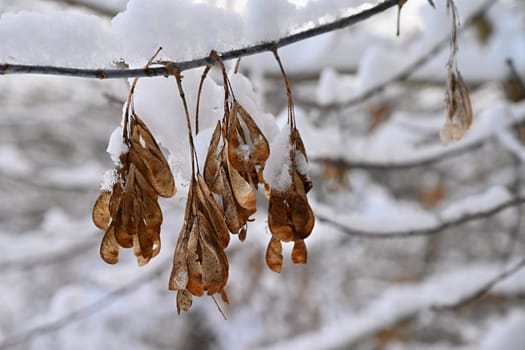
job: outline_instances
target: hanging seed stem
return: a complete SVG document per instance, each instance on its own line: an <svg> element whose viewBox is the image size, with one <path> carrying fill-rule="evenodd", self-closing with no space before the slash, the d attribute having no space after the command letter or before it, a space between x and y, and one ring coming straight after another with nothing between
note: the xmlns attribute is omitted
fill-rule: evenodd
<svg viewBox="0 0 525 350"><path fill-rule="evenodd" d="M194 143L192 132L190 116L189 109L183 88L182 83L182 77L181 73L179 69L175 68L174 74L176 79L179 92L183 105L185 112L187 125L189 145L190 145L190 150L192 154L192 178L195 178L195 175L199 173L197 155Z"/></svg>
<svg viewBox="0 0 525 350"><path fill-rule="evenodd" d="M199 132L199 112L200 102L203 85L208 73L210 70L212 66L211 65L207 65L204 70L202 74L198 90L196 105L195 124L195 134L197 135Z"/></svg>
<svg viewBox="0 0 525 350"><path fill-rule="evenodd" d="M289 82L282 63L280 58L278 54L277 48L275 45L272 51L281 71L284 81L287 95L288 103L288 121L290 125L291 130L295 129L295 121L294 106L293 99Z"/></svg>
<svg viewBox="0 0 525 350"><path fill-rule="evenodd" d="M124 119L123 133L123 137L129 147L128 141L129 142L128 128L129 118L129 112L130 106L133 113L135 112L133 98L136 86L139 78L135 77L132 82L126 103L126 107ZM145 65L144 69L147 69L153 62L153 61L158 55L162 49L162 47L159 47Z"/></svg>

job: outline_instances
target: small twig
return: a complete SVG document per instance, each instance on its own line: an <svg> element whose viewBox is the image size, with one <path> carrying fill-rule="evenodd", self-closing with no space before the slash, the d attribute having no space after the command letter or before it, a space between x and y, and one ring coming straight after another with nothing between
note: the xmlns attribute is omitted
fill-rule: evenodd
<svg viewBox="0 0 525 350"><path fill-rule="evenodd" d="M221 315L223 316L224 320L227 320L227 318L224 312L221 307L218 303L214 296L215 295L210 295L211 299L212 299Z"/></svg>
<svg viewBox="0 0 525 350"><path fill-rule="evenodd" d="M467 296L456 302L449 304L436 305L432 306L433 310L439 311L448 310L446 311L456 310L462 307L478 300L490 291L495 285L516 273L525 266L525 258L520 261L510 268L504 271L489 281L484 285L473 293Z"/></svg>
<svg viewBox="0 0 525 350"><path fill-rule="evenodd" d="M512 76L519 85L520 88L523 93L525 94L525 82L520 75L515 67L513 60L511 58L507 58L506 61L506 63L509 69Z"/></svg>
<svg viewBox="0 0 525 350"><path fill-rule="evenodd" d="M426 166L450 158L456 157L476 149L493 140L492 134L486 134L488 135L467 141L465 140L454 146L446 148L442 148L441 152L418 158L395 161L382 161L360 160L354 160L341 158L317 157L311 158L311 161L319 164L331 165L339 168L348 169L383 170L383 171L398 170L402 170L410 168ZM522 117L516 118L514 122L508 124L507 128L514 128L525 124L525 114Z"/></svg>
<svg viewBox="0 0 525 350"><path fill-rule="evenodd" d="M450 158L459 156L482 146L488 139L482 139L453 148L444 148L442 152L420 159L411 159L399 161L378 161L356 160L350 160L339 158L333 158L323 157L311 158L312 162L324 165L331 165L339 168L350 169L381 170L402 170L412 168L425 166Z"/></svg>
<svg viewBox="0 0 525 350"><path fill-rule="evenodd" d="M200 102L203 85L208 73L212 66L211 65L207 65L204 70L202 74L198 89L196 105L195 122L195 134L197 135L199 132L199 114Z"/></svg>
<svg viewBox="0 0 525 350"><path fill-rule="evenodd" d="M36 255L4 261L0 261L0 271L11 269L27 270L42 267L48 265L59 263L62 263L67 260L73 259L81 255L89 252L94 245L95 240L92 237L84 242L66 247L62 250L58 252ZM97 236L97 242L99 239Z"/></svg>
<svg viewBox="0 0 525 350"><path fill-rule="evenodd" d="M350 98L345 101L322 105L315 101L295 98L302 107L319 109L322 110L337 110L350 107L359 104L384 91L386 88L394 83L403 81L407 79L421 67L436 56L434 55L444 49L450 42L451 34L449 34L416 59L404 69L400 71L391 78L385 81L380 84L370 88L356 96ZM477 16L486 11L489 7L495 3L493 0L489 0L484 2L481 6L464 21L465 25L460 28L461 31L468 27Z"/></svg>
<svg viewBox="0 0 525 350"><path fill-rule="evenodd" d="M375 6L352 15L340 19L333 22L317 26L282 38L276 41L260 43L245 47L235 49L221 53L220 58L224 61L268 51L270 51L275 47L279 48L285 46L322 34L348 27L365 20L390 8L398 4L398 0L385 0ZM139 77L168 76L170 72L168 66L164 64L153 68L117 69L89 69L49 66L27 65L5 63L0 65L0 74L39 74L73 76L77 77L107 79ZM207 56L181 62L171 62L172 66L176 68L181 72L190 69L204 66L211 63L209 56Z"/></svg>
<svg viewBox="0 0 525 350"><path fill-rule="evenodd" d="M157 268L142 276L131 281L109 293L92 303L70 313L56 320L33 328L25 332L7 337L0 343L0 350L4 350L12 348L19 345L27 343L43 335L55 332L73 323L89 317L109 306L121 298L135 291L145 283L161 275L164 270L165 264L160 264Z"/></svg>
<svg viewBox="0 0 525 350"><path fill-rule="evenodd" d="M95 3L87 3L83 1L73 0L49 0L47 1L52 1L56 3L61 3L77 7L86 9L99 15L112 18L113 17L118 13L106 7L99 5Z"/></svg>
<svg viewBox="0 0 525 350"><path fill-rule="evenodd" d="M316 217L319 221L325 222L335 227L343 233L356 237L371 239L382 239L409 238L434 235L452 227L458 226L469 222L487 218L496 214L508 208L521 205L525 202L525 196L521 197L516 197L497 205L492 208L473 213L468 213L456 219L441 222L436 226L427 228L385 232L374 232L357 228L353 228L335 221L331 218L327 216L317 214Z"/></svg>

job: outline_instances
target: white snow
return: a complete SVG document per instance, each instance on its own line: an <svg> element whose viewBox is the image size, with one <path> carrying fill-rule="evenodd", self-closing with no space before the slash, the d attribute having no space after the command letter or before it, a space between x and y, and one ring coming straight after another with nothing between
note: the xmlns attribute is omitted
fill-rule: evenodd
<svg viewBox="0 0 525 350"><path fill-rule="evenodd" d="M270 144L270 156L265 165L263 176L268 185L274 190L280 192L284 192L288 189L292 182L291 175L292 167L290 156L290 128L288 124L286 124Z"/></svg>
<svg viewBox="0 0 525 350"><path fill-rule="evenodd" d="M484 193L463 198L446 207L440 214L440 218L445 221L451 221L462 217L480 212L489 210L510 200L512 196L506 188L501 186L496 186L486 190Z"/></svg>
<svg viewBox="0 0 525 350"><path fill-rule="evenodd" d="M108 145L106 151L110 156L113 162L116 166L120 165L120 155L128 153L128 146L124 143L123 136L123 130L121 126L118 126L112 133L109 139Z"/></svg>
<svg viewBox="0 0 525 350"><path fill-rule="evenodd" d="M30 161L19 149L11 145L0 145L0 174L3 174L13 176L17 176L28 175L33 169L32 163Z"/></svg>

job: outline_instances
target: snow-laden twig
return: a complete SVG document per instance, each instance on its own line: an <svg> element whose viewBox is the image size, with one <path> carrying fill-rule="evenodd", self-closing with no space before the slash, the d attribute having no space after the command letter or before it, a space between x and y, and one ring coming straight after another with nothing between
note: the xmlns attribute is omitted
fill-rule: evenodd
<svg viewBox="0 0 525 350"><path fill-rule="evenodd" d="M88 253L90 248L94 247L95 238L93 237L81 243L72 245L64 248L57 252L36 255L32 255L27 257L14 259L10 260L0 261L0 272L9 269L27 270L57 263L62 263L66 261L77 257L83 254ZM97 236L95 241L99 241L99 237Z"/></svg>
<svg viewBox="0 0 525 350"><path fill-rule="evenodd" d="M76 310L56 320L33 328L25 332L11 336L6 337L0 344L0 350L10 349L16 346L27 343L43 335L57 331L73 323L89 317L109 306L123 297L134 292L146 283L158 277L164 272L168 261L165 261L150 271L146 274L134 279L104 296L94 302Z"/></svg>
<svg viewBox="0 0 525 350"><path fill-rule="evenodd" d="M246 47L235 49L225 52L219 54L220 58L224 61L268 51L285 46L322 34L354 25L386 10L394 6L398 5L399 0L385 0L375 6L357 13L342 18L338 20L299 32L282 38L276 41L259 43ZM24 65L4 63L0 65L0 74L38 74L57 75L104 79L119 78L165 76L169 75L170 69L163 65L154 67L129 69L89 69L48 66ZM207 56L187 61L179 62L171 62L171 67L181 72L186 70L204 66L213 63L211 58Z"/></svg>
<svg viewBox="0 0 525 350"><path fill-rule="evenodd" d="M513 129L522 125L525 121L525 115L513 118L513 121L506 124L491 129L490 132L481 133L475 137L465 139L460 143L447 147L440 147L438 151L425 153L417 150L410 154L404 159L392 160L376 160L358 159L324 156L310 157L311 162L316 163L335 166L335 167L345 169L385 170L398 170L424 166L431 164L450 158L456 157L474 150L495 139L499 141L497 133L501 130L506 130ZM516 153L515 149L509 149L509 152Z"/></svg>
<svg viewBox="0 0 525 350"><path fill-rule="evenodd" d="M75 0L47 0L49 1L68 5L77 7L84 8L98 15L109 17L114 17L117 13L109 8L99 4L93 3L88 3L83 1Z"/></svg>
<svg viewBox="0 0 525 350"><path fill-rule="evenodd" d="M389 86L397 82L401 82L407 79L430 60L439 52L448 46L450 43L452 32L442 39L436 42L429 50L424 52L419 56L390 78L381 83L366 90L344 101L327 104L321 104L314 100L301 99L300 96L297 100L297 104L304 108L309 108L323 110L339 110L344 108L348 108L363 102L376 95L382 92ZM467 28L478 16L488 10L489 7L495 3L493 0L486 0L471 14L464 21L465 25L460 28L460 32Z"/></svg>
<svg viewBox="0 0 525 350"><path fill-rule="evenodd" d="M343 233L356 237L372 239L410 238L415 237L435 235L447 229L464 224L468 222L488 218L508 208L522 205L525 201L525 196L517 196L507 200L498 202L491 206L489 206L477 211L469 211L460 216L447 219L438 220L438 224L434 226L417 229L411 229L395 231L390 231L374 232L359 228L355 228L335 221L329 216L318 214L316 216L319 221L325 222L335 227Z"/></svg>
<svg viewBox="0 0 525 350"><path fill-rule="evenodd" d="M490 291L495 285L511 276L519 271L525 267L525 257L523 259L493 278L487 282L477 290L470 294L453 303L447 304L443 304L435 305L431 308L436 311L447 310L454 310L460 308L478 300Z"/></svg>
<svg viewBox="0 0 525 350"><path fill-rule="evenodd" d="M422 311L433 310L433 305L440 305L452 300L457 300L476 291L487 283L487 275L491 275L497 271L497 267L493 265L464 266L455 268L450 271L437 274L416 283L409 283L388 288L375 298L364 308L355 312L350 312L336 321L325 325L318 329L307 332L279 342L258 348L266 350L325 349L354 348L358 343L382 330L387 330L393 328L401 322L409 320ZM511 292L515 294L523 292L523 287ZM504 295L510 294L498 290L494 292ZM511 278L513 272L506 275L506 278Z"/></svg>

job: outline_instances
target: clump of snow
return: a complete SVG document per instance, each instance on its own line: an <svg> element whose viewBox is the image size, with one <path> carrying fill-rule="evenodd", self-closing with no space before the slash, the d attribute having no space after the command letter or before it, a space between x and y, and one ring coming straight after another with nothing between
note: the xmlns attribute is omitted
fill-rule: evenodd
<svg viewBox="0 0 525 350"><path fill-rule="evenodd" d="M115 165L120 165L120 158L121 154L126 154L128 151L128 146L124 143L123 138L123 130L121 126L118 126L112 133L110 137L108 145L106 150Z"/></svg>
<svg viewBox="0 0 525 350"><path fill-rule="evenodd" d="M0 148L0 165L1 173L8 175L15 176L27 175L29 173L33 170L32 164L27 158L20 150L15 147L11 145L2 145Z"/></svg>
<svg viewBox="0 0 525 350"><path fill-rule="evenodd" d="M316 92L317 100L319 104L324 105L328 105L337 101L338 93L339 89L338 82L338 77L337 73L335 69L331 67L327 67L322 70Z"/></svg>
<svg viewBox="0 0 525 350"><path fill-rule="evenodd" d="M124 48L123 57L133 65L144 65L144 57L148 57L159 47L164 47L159 58L186 60L209 54L211 50L223 51L231 47L233 43L242 43L242 31L243 25L242 18L235 12L202 3L198 4L180 0L166 0L152 2L148 0L130 0L125 11L119 14L112 20L112 28L116 37L121 38Z"/></svg>
<svg viewBox="0 0 525 350"><path fill-rule="evenodd" d="M96 16L77 13L70 11L55 11L44 14L24 11L19 13L4 13L0 19L0 62L13 62L25 64L50 64L66 66L89 67L99 67L108 66L118 55L120 45L112 33L108 22Z"/></svg>
<svg viewBox="0 0 525 350"><path fill-rule="evenodd" d="M292 167L290 156L290 129L288 123L273 140L270 145L270 156L265 165L263 176L268 185L274 190L281 192L284 192L288 189L292 182L291 175Z"/></svg>
<svg viewBox="0 0 525 350"><path fill-rule="evenodd" d="M119 177L117 172L114 168L106 171L103 175L103 179L100 185L100 190L109 192L112 191L113 186L119 179Z"/></svg>
<svg viewBox="0 0 525 350"><path fill-rule="evenodd" d="M248 0L247 5L247 13L248 35L249 38L254 41L266 41L273 40L281 35L283 28L289 28L293 23L293 14L296 10L295 6L287 1L277 0Z"/></svg>
<svg viewBox="0 0 525 350"><path fill-rule="evenodd" d="M230 82L236 98L243 107L247 110L254 121L265 136L269 142L279 131L273 115L269 113L264 113L259 106L257 99L257 95L251 82L245 75L238 73L236 74L230 74ZM283 88L283 95L285 92Z"/></svg>
<svg viewBox="0 0 525 350"><path fill-rule="evenodd" d="M309 166L306 156L300 151L296 150L295 155L295 160L296 168L299 174L306 176L308 176Z"/></svg>
<svg viewBox="0 0 525 350"><path fill-rule="evenodd" d="M512 196L506 188L502 186L496 186L489 189L483 193L467 197L457 201L450 205L441 212L440 216L442 220L449 221L458 219L467 215L476 214L476 213L489 210L510 200Z"/></svg>

